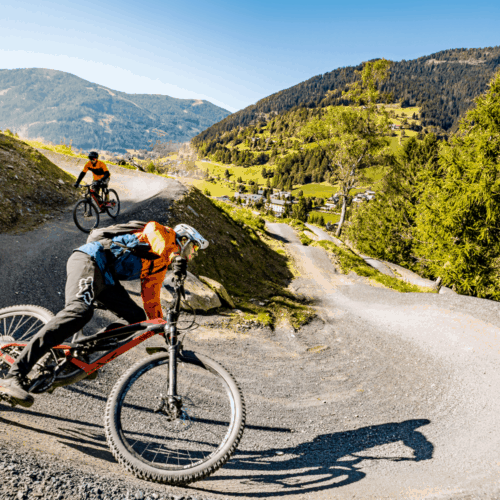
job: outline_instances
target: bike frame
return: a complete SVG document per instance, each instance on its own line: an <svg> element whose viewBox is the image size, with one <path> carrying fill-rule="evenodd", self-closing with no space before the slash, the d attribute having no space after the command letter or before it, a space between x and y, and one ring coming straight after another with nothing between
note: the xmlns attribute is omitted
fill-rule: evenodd
<svg viewBox="0 0 500 500"><path fill-rule="evenodd" d="M88 199L92 198L96 203L99 208L101 209L104 202L98 194L91 187L91 185L85 185L81 187L85 187L87 191L84 196L84 197Z"/></svg>
<svg viewBox="0 0 500 500"><path fill-rule="evenodd" d="M179 407L180 403L177 394L177 359L179 355L180 345L178 341L177 321L180 311L181 293L185 277L175 285L174 290L175 301L173 307L167 311L167 320L159 319L148 320L138 323L117 328L87 337L82 343L70 343L57 345L51 349L63 351L67 361L73 364L85 372L87 376L101 369L103 366L154 335L164 336L168 348L164 350L169 352L169 383L167 396L169 405ZM89 364L72 355L72 351L84 349L92 349L99 350L98 345L93 344L97 341L101 342L108 339L117 339L129 337L136 332L142 332L128 342L105 354L94 362ZM11 366L16 360L2 350L9 347L25 347L26 343L11 342L2 346L0 350L0 356Z"/></svg>

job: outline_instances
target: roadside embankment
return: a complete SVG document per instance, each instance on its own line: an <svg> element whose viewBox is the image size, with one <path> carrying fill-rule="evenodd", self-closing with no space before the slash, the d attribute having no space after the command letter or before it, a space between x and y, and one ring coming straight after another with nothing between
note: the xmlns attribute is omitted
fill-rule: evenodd
<svg viewBox="0 0 500 500"><path fill-rule="evenodd" d="M72 185L75 181L74 177L63 170L33 148L20 140L0 133L0 233L11 231L24 231L29 230L53 217L55 213L63 211L67 205L74 202L78 196Z"/></svg>

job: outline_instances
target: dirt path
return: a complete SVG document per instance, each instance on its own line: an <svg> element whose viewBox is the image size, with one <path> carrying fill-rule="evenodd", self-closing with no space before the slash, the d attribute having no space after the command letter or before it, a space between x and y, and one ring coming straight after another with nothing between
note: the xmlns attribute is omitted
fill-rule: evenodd
<svg viewBox="0 0 500 500"><path fill-rule="evenodd" d="M160 496L172 491L181 497L326 499L495 498L500 497L498 414L500 306L494 302L466 297L429 294L403 294L366 285L361 278L339 274L321 249L301 246L291 227L272 223L268 228L285 243L302 275L292 283L292 288L314 300L320 317L297 333L284 325L273 331L264 328L242 333L220 327L221 317L201 317L202 327L186 336L186 348L205 353L220 361L233 373L242 386L248 410L248 426L235 457L213 477L184 489L172 489L134 479L116 464L105 443L102 424L105 401L118 376L134 361L146 355L140 346L109 365L96 381L87 381L38 397L32 409L0 409L0 439L20 452L33 450L110 480L154 489ZM75 238L65 221L55 221L49 232L40 230L18 238L22 245L28 237L31 260L37 267L32 279L39 279L42 264L55 243ZM63 299L46 292L50 284L41 282L21 302L49 303L55 311ZM6 283L11 290L29 286L22 278L23 261L17 260L18 270L7 273L3 265L0 270L4 290L0 298L7 299ZM0 239L0 246L5 249L6 239ZM97 318L102 325L107 318Z"/></svg>

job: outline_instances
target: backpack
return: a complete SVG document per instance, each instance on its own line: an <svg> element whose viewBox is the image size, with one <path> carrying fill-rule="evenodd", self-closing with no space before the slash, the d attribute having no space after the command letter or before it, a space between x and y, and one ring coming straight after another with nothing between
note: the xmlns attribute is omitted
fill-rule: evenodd
<svg viewBox="0 0 500 500"><path fill-rule="evenodd" d="M142 259L151 260L150 271L151 273L154 265L153 261L160 257L152 252L148 244L140 242L136 235L132 233L141 231L147 223L139 221L132 221L128 223L119 224L99 229L92 230L87 240L87 244L80 248L82 250L95 258L104 274L108 269L108 265L103 262L112 262L113 274L120 280L132 280L137 279L140 275L142 267ZM114 281L109 276L105 276L106 282ZM100 251L105 253L101 256L97 256ZM108 257L104 257L107 253Z"/></svg>
<svg viewBox="0 0 500 500"><path fill-rule="evenodd" d="M114 237L140 231L144 228L147 222L139 221L131 221L127 223L113 225L105 228L95 229L92 230L87 239L87 243L91 243L96 241L100 241L104 248L109 248Z"/></svg>

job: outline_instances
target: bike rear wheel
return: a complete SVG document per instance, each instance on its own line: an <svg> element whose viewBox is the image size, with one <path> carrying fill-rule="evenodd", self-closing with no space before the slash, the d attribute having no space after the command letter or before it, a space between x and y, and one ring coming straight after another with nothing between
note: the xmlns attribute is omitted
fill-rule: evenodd
<svg viewBox="0 0 500 500"><path fill-rule="evenodd" d="M47 324L50 319L54 317L53 313L46 309L35 305L18 305L0 309L0 351L3 345L14 342L27 343ZM10 368L10 365L0 357L0 378L4 378ZM11 347L9 350L9 355L15 358L22 351L23 347Z"/></svg>
<svg viewBox="0 0 500 500"><path fill-rule="evenodd" d="M108 189L108 200L105 204L107 213L110 217L115 218L119 215L120 209L120 203L119 198L117 192L113 189Z"/></svg>
<svg viewBox="0 0 500 500"><path fill-rule="evenodd" d="M85 198L77 202L74 208L73 213L73 218L76 225L82 232L88 233L99 225L99 210L95 203Z"/></svg>
<svg viewBox="0 0 500 500"><path fill-rule="evenodd" d="M115 458L137 477L163 483L180 485L203 479L213 473L225 464L234 452L242 436L245 422L245 408L241 391L232 376L218 363L203 355L185 351L178 359L177 391L182 400L181 415L176 418L169 415L165 408L160 408L166 399L169 377L169 354L164 352L141 361L129 369L117 382L108 399L105 418L105 430L108 444Z"/></svg>

